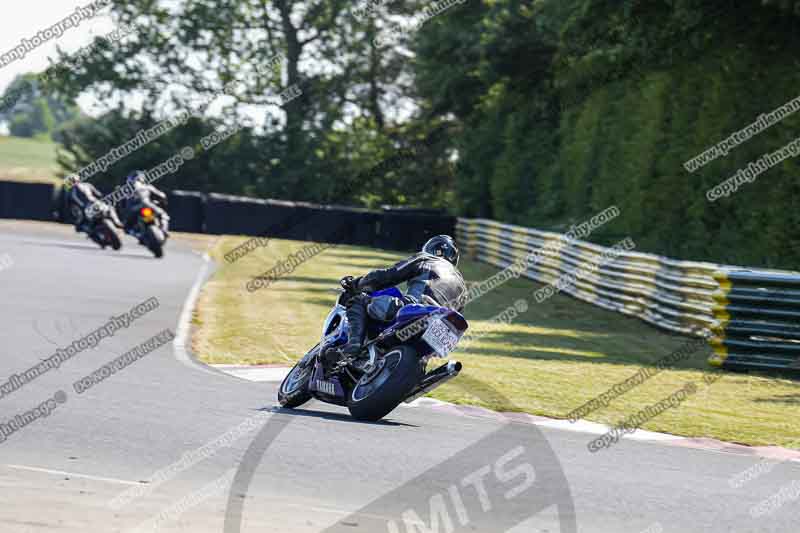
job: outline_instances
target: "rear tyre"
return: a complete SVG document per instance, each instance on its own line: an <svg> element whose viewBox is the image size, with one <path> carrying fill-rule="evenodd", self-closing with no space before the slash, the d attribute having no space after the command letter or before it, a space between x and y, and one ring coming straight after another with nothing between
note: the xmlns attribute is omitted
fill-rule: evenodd
<svg viewBox="0 0 800 533"><path fill-rule="evenodd" d="M161 229L156 227L153 225L148 225L145 231L145 241L148 247L157 259L163 257L163 247L164 237Z"/></svg>
<svg viewBox="0 0 800 533"><path fill-rule="evenodd" d="M406 346L399 346L392 349L379 359L375 370L363 376L353 388L348 398L348 408L352 416L358 420L371 421L378 421L396 408L405 398L422 377L422 369L416 352L413 348Z"/></svg>
<svg viewBox="0 0 800 533"><path fill-rule="evenodd" d="M291 408L298 407L310 400L312 396L308 389L309 383L314 370L314 358L307 355L301 361L296 364L282 382L278 392L278 401L282 407ZM310 351L318 350L318 346Z"/></svg>

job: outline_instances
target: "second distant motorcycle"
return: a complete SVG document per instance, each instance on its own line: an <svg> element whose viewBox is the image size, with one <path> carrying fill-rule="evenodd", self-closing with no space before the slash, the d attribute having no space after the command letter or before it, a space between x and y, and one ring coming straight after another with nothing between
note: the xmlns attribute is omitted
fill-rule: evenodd
<svg viewBox="0 0 800 533"><path fill-rule="evenodd" d="M163 257L163 249L169 235L168 231L169 225L169 216L161 206L167 207L167 196L146 181L146 174L142 171L135 171L127 177L127 184L133 188L133 196L129 199L126 207L128 212L125 224L126 232L135 237L154 254L157 259Z"/></svg>
<svg viewBox="0 0 800 533"><path fill-rule="evenodd" d="M112 221L112 209L109 205L98 201L93 204L85 213L85 224L87 235L92 240L103 248L109 246L114 250L119 250L121 247L121 241L119 236Z"/></svg>
<svg viewBox="0 0 800 533"><path fill-rule="evenodd" d="M138 238L140 243L147 247L154 255L157 259L163 257L163 248L167 238L168 234L164 226L163 222L155 211L150 207L139 207L136 225L132 229L130 234Z"/></svg>
<svg viewBox="0 0 800 533"><path fill-rule="evenodd" d="M65 187L67 204L71 212L76 231L86 233L89 238L104 249L109 245L115 250L121 249L121 240L115 228L122 228L122 224L111 206L102 201L100 193L91 183L67 181Z"/></svg>

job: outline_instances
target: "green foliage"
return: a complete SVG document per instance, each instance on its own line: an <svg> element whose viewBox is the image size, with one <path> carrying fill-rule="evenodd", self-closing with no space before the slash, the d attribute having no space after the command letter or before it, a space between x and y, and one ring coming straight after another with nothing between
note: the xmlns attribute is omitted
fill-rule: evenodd
<svg viewBox="0 0 800 533"><path fill-rule="evenodd" d="M186 163L174 174L165 176L154 185L168 189L184 189L226 193L259 193L259 185L266 188L269 151L262 151L263 140L254 136L251 130L245 128L207 152L202 149L199 139L216 131L222 131L225 125L218 121L201 121L193 117L186 125L178 127L147 144L88 180L107 192L122 182L127 174L136 169L149 170L180 152L183 147L193 147L197 156ZM81 118L64 125L59 131L61 146L58 161L65 173L76 172L129 140L136 138L138 132L155 126L158 122L152 115L131 113L120 109L115 109L96 119Z"/></svg>
<svg viewBox="0 0 800 533"><path fill-rule="evenodd" d="M242 123L245 106L267 116L263 129L247 130L214 149L207 159L207 166L197 169L198 189L220 184L220 190L294 200L367 205L386 203L441 205L452 201L452 172L441 140L435 151L415 153L412 159L366 181L357 179L361 172L384 159L395 157L419 136L425 137L431 129L397 124L385 116L413 94L411 64L396 46L379 47L373 42L382 24L384 5L368 16L354 16L352 12L361 6L345 0L311 0L303 3L292 0L196 0L169 6L150 0L115 0L111 9L118 24L138 28L119 43L99 43L93 53L77 62L63 56L60 62L70 65L53 76L53 85L71 96L88 90L106 100L125 99L133 92L145 96L141 116L122 117L137 127L144 117L163 117L165 109L185 109L193 99L217 96L228 83L235 82L237 87L226 103L225 123ZM97 154L130 138L131 127L119 124L119 112L100 119L115 132L99 142L78 135L69 151ZM164 155L161 145L179 145L216 125L214 120L197 121L194 133L188 124L145 152L147 163ZM278 105L273 96L296 84L303 94L284 105ZM423 2L391 8L411 13ZM120 167L143 166L143 161L125 160ZM241 175L230 176L233 169L246 169Z"/></svg>
<svg viewBox="0 0 800 533"><path fill-rule="evenodd" d="M375 3L375 9L354 15L364 4L341 1L194 0L168 10L152 0L115 0L113 12L121 24L136 24L138 30L119 43L101 43L92 54L54 75L51 89L72 98L88 89L105 98L123 100L134 91L145 96L145 107L138 112L115 110L95 121L63 115L61 107L26 101L26 120L10 121L14 130L28 134L55 126L73 160L62 163L71 171L124 142L171 109L183 109L196 97L216 94L231 80L240 84L220 118L195 119L112 168L109 184L130 169L154 166L215 128L242 122L244 106L263 110L268 119L262 129L245 129L164 180L179 187L320 202L373 206L388 203L447 208L456 214L560 230L616 204L622 216L592 237L607 244L630 235L641 250L682 258L795 268L799 258L797 160L788 160L729 197L710 203L704 193L765 153L776 150L796 137L799 112L691 174L684 169L685 162L799 94L800 62L790 52L800 44L800 18L792 15L798 2L750 0L473 0L454 5L393 45L375 45L394 15L411 15L428 5L420 0ZM280 108L269 97L296 83L303 87L303 95Z"/></svg>
<svg viewBox="0 0 800 533"><path fill-rule="evenodd" d="M768 151L776 151L796 137L800 114L792 116L695 172L686 172L683 163L800 94L798 61L788 52L800 44L799 19L755 0L733 3L716 0L544 0L525 4L510 0L494 1L479 20L468 21L479 42L447 44L447 55L428 53L419 59L418 84L436 115L454 114L463 126L454 141L460 153L456 186L461 212L558 230L616 204L622 215L593 238L606 243L630 235L641 250L682 258L796 269L798 261L798 161L794 158L764 173L752 184L745 183L733 196L709 203L704 193ZM452 77L471 81L470 90L443 92L442 86L457 86ZM443 25L464 30L465 20L446 19Z"/></svg>
<svg viewBox="0 0 800 533"><path fill-rule="evenodd" d="M0 121L7 121L11 135L19 137L31 138L44 134L51 134L62 124L79 116L80 112L75 104L74 100L42 84L34 74L29 74L22 76L18 76L8 87L0 99L3 103L0 109Z"/></svg>

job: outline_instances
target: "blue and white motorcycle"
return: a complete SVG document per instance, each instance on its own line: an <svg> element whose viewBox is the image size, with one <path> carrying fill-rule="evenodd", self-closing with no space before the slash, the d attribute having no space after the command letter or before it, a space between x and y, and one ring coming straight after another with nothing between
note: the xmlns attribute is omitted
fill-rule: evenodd
<svg viewBox="0 0 800 533"><path fill-rule="evenodd" d="M348 330L345 303L350 296L344 288L324 323L321 341L296 364L283 381L278 392L279 403L284 407L295 408L314 398L324 402L347 407L354 419L375 421L384 417L404 401L410 402L457 376L463 366L458 361L450 361L430 371L426 371L428 363L432 358L447 358L469 326L460 313L444 307L412 304L402 307L393 322L385 323L369 320L362 353L357 357L343 357L334 363L325 364L323 356L329 348L335 348L346 343ZM400 291L394 287L372 293L371 296L388 295L402 297Z"/></svg>

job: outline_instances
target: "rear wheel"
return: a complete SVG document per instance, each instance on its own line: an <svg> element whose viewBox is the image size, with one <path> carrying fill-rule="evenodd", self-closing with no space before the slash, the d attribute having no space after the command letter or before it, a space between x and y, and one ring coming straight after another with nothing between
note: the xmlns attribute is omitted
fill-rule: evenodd
<svg viewBox="0 0 800 533"><path fill-rule="evenodd" d="M312 396L308 389L309 382L314 370L314 358L312 352L319 350L317 345L299 362L295 365L283 381L278 392L278 400L281 406L288 408L295 408L305 403L310 400Z"/></svg>
<svg viewBox="0 0 800 533"><path fill-rule="evenodd" d="M145 230L145 240L149 248L157 259L163 257L163 247L164 237L161 229L153 225L148 225Z"/></svg>
<svg viewBox="0 0 800 533"><path fill-rule="evenodd" d="M421 378L422 370L416 351L412 348L407 346L400 346L390 350L376 362L376 368L372 371L363 375L355 385L348 398L348 409L353 417L360 420L376 421L384 417L398 406L411 391Z"/></svg>

